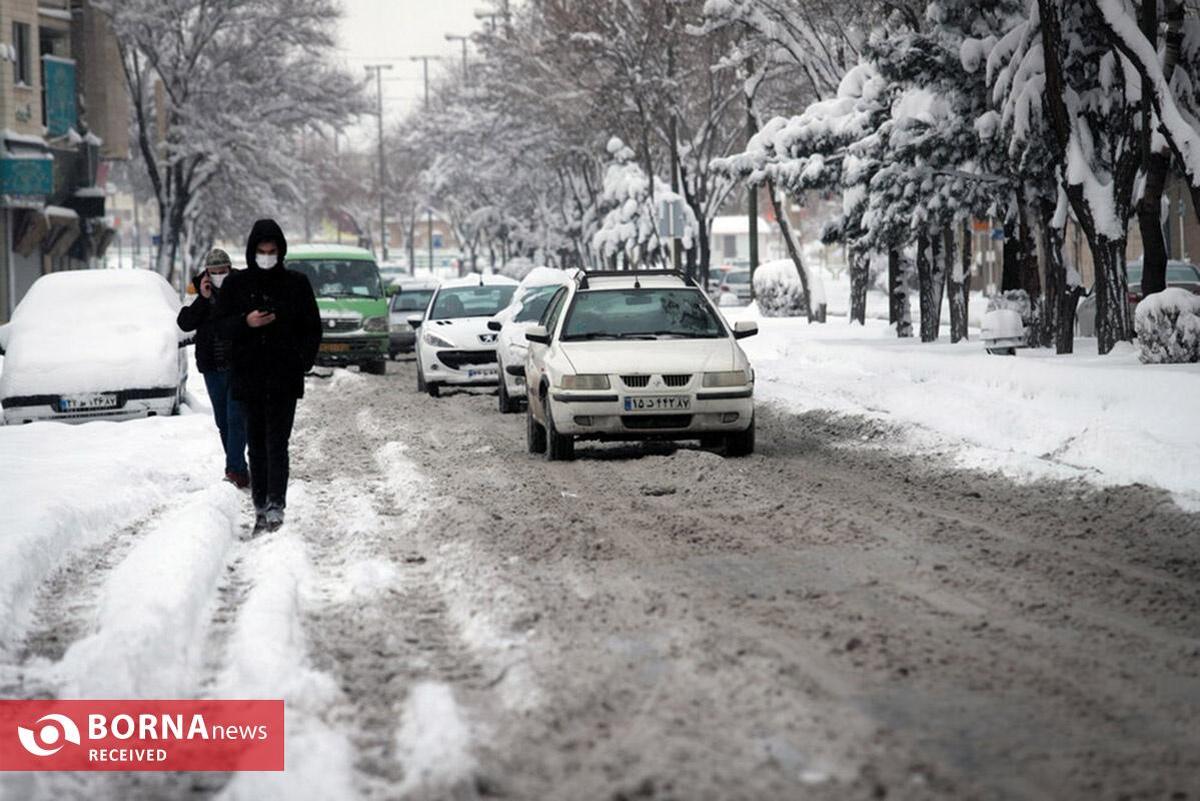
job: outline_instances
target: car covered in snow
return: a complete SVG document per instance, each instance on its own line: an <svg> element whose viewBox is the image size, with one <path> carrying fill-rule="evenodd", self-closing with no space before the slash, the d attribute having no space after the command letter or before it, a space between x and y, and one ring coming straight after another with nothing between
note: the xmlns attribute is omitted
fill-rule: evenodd
<svg viewBox="0 0 1200 801"><path fill-rule="evenodd" d="M723 445L729 457L752 454L755 445L754 372L738 340L758 333L757 323L743 320L729 327L710 299L686 277L673 271L587 272L556 293L541 324L525 332L529 345L526 369L528 394L527 445L530 453L545 453L550 460L572 460L576 440L698 439L707 446Z"/></svg>
<svg viewBox="0 0 1200 801"><path fill-rule="evenodd" d="M408 317L414 314L424 314L440 281L432 276L414 277L405 276L393 281L392 286L393 291L389 303L389 357L394 358L400 353L414 352L416 344L416 331L408 324Z"/></svg>
<svg viewBox="0 0 1200 801"><path fill-rule="evenodd" d="M538 266L526 273L515 293L511 304L497 315L487 326L498 334L497 345L498 368L500 376L498 396L499 411L503 414L518 412L525 395L525 364L528 348L524 333L530 328L539 324L551 300L558 289L573 280L576 270L567 271Z"/></svg>
<svg viewBox="0 0 1200 801"><path fill-rule="evenodd" d="M499 380L496 349L498 334L488 328L488 322L499 312L510 304L518 285L517 280L499 275L474 275L444 282L436 289L425 314L409 316L409 324L417 331L416 350L418 373L418 391L427 392L432 397L438 397L443 386L495 386Z"/></svg>
<svg viewBox="0 0 1200 801"><path fill-rule="evenodd" d="M18 305L10 323L0 327L0 350L5 358L0 380L0 405L6 425L49 420L79 422L100 418L127 419L178 413L185 394L188 373L186 357L181 345L187 338L175 322L181 303L176 293L159 274L146 270L84 270L52 273L39 278Z"/></svg>

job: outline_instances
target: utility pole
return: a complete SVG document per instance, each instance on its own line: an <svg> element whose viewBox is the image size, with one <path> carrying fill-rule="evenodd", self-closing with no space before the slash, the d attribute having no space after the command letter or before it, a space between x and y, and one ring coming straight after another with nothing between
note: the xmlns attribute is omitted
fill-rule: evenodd
<svg viewBox="0 0 1200 801"><path fill-rule="evenodd" d="M411 56L410 60L423 62L424 78L424 109L427 111L429 107L430 94L429 89L429 61L438 59L440 56Z"/></svg>
<svg viewBox="0 0 1200 801"><path fill-rule="evenodd" d="M429 261L429 267L432 275L436 275L434 267L434 228L433 211L431 207L427 207L427 230Z"/></svg>
<svg viewBox="0 0 1200 801"><path fill-rule="evenodd" d="M366 65L367 73L374 72L376 77L377 93L378 135L379 139L378 150L378 183L380 218L381 261L388 261L386 218L386 177L385 160L383 103L382 90L382 70L392 70L392 64Z"/></svg>
<svg viewBox="0 0 1200 801"><path fill-rule="evenodd" d="M465 36L447 33L445 35L446 41L460 41L462 46L462 63L463 81L464 85L469 84L468 67L468 44L470 40L470 36Z"/></svg>
<svg viewBox="0 0 1200 801"><path fill-rule="evenodd" d="M677 106L672 111L670 121L671 153L671 170L670 183L671 189L678 197L680 188L679 181L680 167L678 149L678 119ZM673 269L680 273L682 264L682 242L677 231L672 243ZM675 70L675 56L672 36L667 49L667 68L668 78L673 81ZM674 29L674 20L673 5L667 5L667 13L668 27ZM650 177L652 184L654 176Z"/></svg>
<svg viewBox="0 0 1200 801"><path fill-rule="evenodd" d="M758 238L758 187L751 185L748 189L749 254L750 260L750 284L751 300L755 299L754 278L759 263ZM747 116L747 143L757 132L757 123L753 109L753 100L751 95L747 94L746 98ZM752 75L754 70L752 57L746 60L747 72Z"/></svg>

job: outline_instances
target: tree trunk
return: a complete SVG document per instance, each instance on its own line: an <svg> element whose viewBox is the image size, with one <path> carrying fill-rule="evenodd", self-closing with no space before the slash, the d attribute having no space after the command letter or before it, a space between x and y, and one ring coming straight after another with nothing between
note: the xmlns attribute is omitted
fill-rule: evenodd
<svg viewBox="0 0 1200 801"><path fill-rule="evenodd" d="M1024 259L1024 242L1019 233L1019 227L1014 215L1010 215L1003 223L1004 239L1002 254L1002 273L1000 291L1004 292L1013 291L1021 288L1021 265Z"/></svg>
<svg viewBox="0 0 1200 801"><path fill-rule="evenodd" d="M805 298L806 312L809 322L814 322L812 299L807 275L799 252L792 237L789 224L785 215L785 211L777 196L776 190L773 182L768 180L767 185L775 216L790 257L798 274Z"/></svg>
<svg viewBox="0 0 1200 801"><path fill-rule="evenodd" d="M850 281L851 285L850 302L850 322L865 326L866 304L869 276L869 255L856 249L850 249L848 253L850 264Z"/></svg>
<svg viewBox="0 0 1200 801"><path fill-rule="evenodd" d="M1094 290L1096 297L1096 334L1098 341L1098 350L1101 355L1109 353L1118 341L1131 339L1131 329L1127 297L1128 293L1125 263L1126 239L1112 240L1098 234L1096 247L1093 251L1096 275Z"/></svg>
<svg viewBox="0 0 1200 801"><path fill-rule="evenodd" d="M902 255L898 249L891 249L888 254L889 264L889 313L890 321L895 327L898 338L907 338L912 336L911 309L908 294L908 271L903 263Z"/></svg>
<svg viewBox="0 0 1200 801"><path fill-rule="evenodd" d="M918 237L917 268L919 290L920 332L922 342L935 342L938 338L940 327L940 316L945 279L944 264L944 239L939 233L934 235L922 234Z"/></svg>
<svg viewBox="0 0 1200 801"><path fill-rule="evenodd" d="M1043 328L1050 334L1057 354L1062 355L1073 353L1073 345L1076 311L1079 298L1083 293L1079 287L1069 285L1067 269L1063 259L1063 232L1053 225L1054 204L1044 199L1039 204L1038 231L1045 260L1046 286L1043 307L1048 317ZM1043 346L1049 346L1052 341L1044 341Z"/></svg>
<svg viewBox="0 0 1200 801"><path fill-rule="evenodd" d="M962 228L962 241L961 258L956 263L953 256L953 239L950 227L944 231L948 282L949 307L952 343L956 343L968 338L968 310L970 283L970 271L972 256L972 239L969 221L964 221Z"/></svg>

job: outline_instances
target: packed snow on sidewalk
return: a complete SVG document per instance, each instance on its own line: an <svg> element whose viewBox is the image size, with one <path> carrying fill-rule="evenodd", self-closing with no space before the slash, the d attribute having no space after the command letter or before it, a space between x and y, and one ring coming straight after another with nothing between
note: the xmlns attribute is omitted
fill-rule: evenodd
<svg viewBox="0 0 1200 801"><path fill-rule="evenodd" d="M1058 356L1049 350L1021 350L1016 357L988 356L978 339L951 345L945 330L939 343L923 344L914 339L898 340L885 322L868 319L865 328L840 321L809 325L803 318L765 319L752 307L722 310L730 320L751 319L759 321L761 335L742 342L757 371L757 397L799 411L822 409L871 417L906 429L913 449L939 448L952 455L960 466L996 471L1017 479L1080 477L1100 485L1141 483L1169 490L1184 508L1200 508L1200 436L1195 399L1200 397L1200 365L1142 365L1133 346L1124 344L1107 356L1096 356L1094 339L1078 340L1074 356Z"/></svg>

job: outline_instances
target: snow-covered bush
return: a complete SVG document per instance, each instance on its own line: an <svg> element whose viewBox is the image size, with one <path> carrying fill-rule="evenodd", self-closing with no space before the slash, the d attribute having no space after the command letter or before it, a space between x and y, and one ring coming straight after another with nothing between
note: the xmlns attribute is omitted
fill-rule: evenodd
<svg viewBox="0 0 1200 801"><path fill-rule="evenodd" d="M765 263L757 268L754 275L754 291L760 313L765 317L791 317L807 315L807 306L801 283L793 263L789 258Z"/></svg>
<svg viewBox="0 0 1200 801"><path fill-rule="evenodd" d="M1187 363L1200 361L1200 297L1180 288L1169 288L1161 292L1150 295L1140 302L1136 308L1135 325L1140 358L1143 363Z"/></svg>

